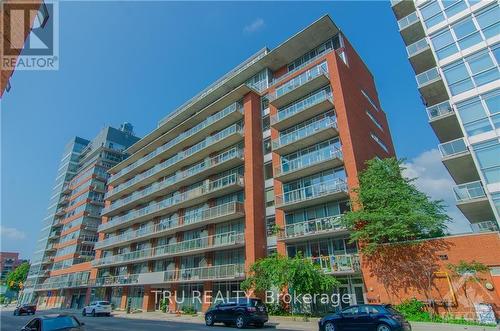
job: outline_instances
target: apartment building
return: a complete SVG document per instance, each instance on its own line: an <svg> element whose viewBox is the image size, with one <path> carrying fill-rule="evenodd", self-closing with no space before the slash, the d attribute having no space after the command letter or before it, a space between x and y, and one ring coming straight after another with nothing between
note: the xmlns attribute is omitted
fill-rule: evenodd
<svg viewBox="0 0 500 331"><path fill-rule="evenodd" d="M25 262L27 262L27 260L19 259L19 253L15 252L0 252L0 280L4 282L8 274L16 268L16 267Z"/></svg>
<svg viewBox="0 0 500 331"><path fill-rule="evenodd" d="M98 238L97 229L101 222L100 214L104 204L104 197L108 175L107 170L114 166L126 157L125 150L140 139L134 136L132 126L126 122L120 128L106 127L91 141L76 136L66 146L58 168L57 175L49 202L47 217L43 220L41 233L35 249L22 300L24 302L35 302L40 306L48 306L79 307L83 304L88 291L87 287L91 268L90 262L95 256L94 245Z"/></svg>
<svg viewBox="0 0 500 331"><path fill-rule="evenodd" d="M500 57L500 11L498 1L423 1L391 0L392 8L398 22L398 26L406 47L409 60L416 74L417 85L428 114L430 124L440 142L439 148L443 162L456 184L454 191L458 207L470 222L473 230L478 231L498 230L500 217L500 75L499 67Z"/></svg>
<svg viewBox="0 0 500 331"><path fill-rule="evenodd" d="M352 294L356 303L364 302L364 289L356 245L348 242L348 234L339 224L339 216L350 208L350 189L358 185L358 173L369 159L394 156L394 149L385 114L380 105L372 75L348 41L329 16L324 16L272 50L265 47L158 122L157 128L127 149L128 158L111 168L102 216L92 274L91 298L109 299L117 308L152 310L160 308L154 292L165 290L177 295L180 302L170 301L170 310L177 311L188 305L203 311L208 307L195 298L194 291L230 293L239 289L248 267L254 262L272 252L294 256L300 252L342 283L339 292Z"/></svg>

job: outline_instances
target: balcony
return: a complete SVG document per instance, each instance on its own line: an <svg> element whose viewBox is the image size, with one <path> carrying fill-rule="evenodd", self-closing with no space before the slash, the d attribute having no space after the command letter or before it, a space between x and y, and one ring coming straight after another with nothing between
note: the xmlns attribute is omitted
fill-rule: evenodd
<svg viewBox="0 0 500 331"><path fill-rule="evenodd" d="M427 108L427 112L429 119L430 124L439 140L439 141L444 142L456 139L463 136L462 130L458 121L456 114L454 110L451 106L448 100L443 102Z"/></svg>
<svg viewBox="0 0 500 331"><path fill-rule="evenodd" d="M142 262L154 259L159 259L178 256L198 254L204 253L210 251L221 249L235 248L244 246L244 233L228 232L179 242L157 247L116 255L109 256L92 261L92 266L96 267L120 265L136 262Z"/></svg>
<svg viewBox="0 0 500 331"><path fill-rule="evenodd" d="M59 238L60 236L60 232L54 232L50 234L49 235L48 239L50 240L54 240Z"/></svg>
<svg viewBox="0 0 500 331"><path fill-rule="evenodd" d="M406 45L410 45L416 42L425 37L425 33L422 24L416 11L415 11L397 21L400 33Z"/></svg>
<svg viewBox="0 0 500 331"><path fill-rule="evenodd" d="M425 101L427 105L434 105L438 103L441 103L449 99L447 91L441 76L437 68L435 67L420 74L416 75L417 85L419 89L421 94Z"/></svg>
<svg viewBox="0 0 500 331"><path fill-rule="evenodd" d="M238 148L233 148L211 158L206 158L203 163L199 163L185 170L177 172L175 175L154 183L150 186L140 191L136 191L131 195L119 200L114 201L111 205L103 209L101 215L106 216L112 216L128 208L132 204L141 204L177 190L183 186L188 186L200 180L200 177L205 177L220 173L235 167L243 162L243 151Z"/></svg>
<svg viewBox="0 0 500 331"><path fill-rule="evenodd" d="M277 114L273 115L271 118L271 126L278 130L282 130L287 127L290 127L334 108L333 97L330 87L327 89L322 89L313 93L305 98L282 109L279 109Z"/></svg>
<svg viewBox="0 0 500 331"><path fill-rule="evenodd" d="M335 168L343 164L343 158L342 151L333 147L328 147L311 153L303 155L295 159L288 161L283 161L280 166L274 169L274 177L280 181L285 182L304 177L323 171L323 170Z"/></svg>
<svg viewBox="0 0 500 331"><path fill-rule="evenodd" d="M221 265L205 267L192 268L169 271L164 272L164 281L168 283L175 283L180 282L184 283L189 282L194 282L214 280L240 280L245 278L245 269L244 264L230 264L226 265Z"/></svg>
<svg viewBox="0 0 500 331"><path fill-rule="evenodd" d="M338 135L337 123L334 117L326 117L283 135L280 135L278 139L273 140L272 145L273 152L283 155L289 154L298 150L326 140L334 137Z"/></svg>
<svg viewBox="0 0 500 331"><path fill-rule="evenodd" d="M347 233L347 229L340 224L340 216L328 216L330 217L325 217L292 224L285 225L284 229L279 234L279 239L290 243L315 238L313 239L328 237L337 234L343 234Z"/></svg>
<svg viewBox="0 0 500 331"><path fill-rule="evenodd" d="M197 187L185 192L175 194L158 202L152 203L142 208L131 211L125 215L114 217L108 222L99 226L99 232L108 231L115 228L140 222L147 219L151 219L157 216L165 215L179 209L184 208L198 204L208 200L211 198L232 193L242 189L244 182L242 175L232 174L215 180L206 180L204 185Z"/></svg>
<svg viewBox="0 0 500 331"><path fill-rule="evenodd" d="M308 186L281 194L276 196L276 208L286 211L310 206L336 200L348 198L348 190L347 185L344 180L340 178L336 178L336 179Z"/></svg>
<svg viewBox="0 0 500 331"><path fill-rule="evenodd" d="M134 177L128 181L107 192L105 196L105 200L114 200L124 195L129 194L136 190L140 186L144 186L159 180L160 178L172 173L186 166L200 161L214 153L229 147L235 144L241 140L243 135L243 127L237 123L228 127L212 136L207 137L205 140L193 146L158 164L146 171Z"/></svg>
<svg viewBox="0 0 500 331"><path fill-rule="evenodd" d="M453 188L458 207L467 219L472 223L476 223L491 219L496 219L490 205L482 184L481 181L473 182L460 185Z"/></svg>
<svg viewBox="0 0 500 331"><path fill-rule="evenodd" d="M326 64L320 64L302 73L276 88L276 90L272 93L268 94L269 103L278 108L281 108L323 87L329 83L329 78L328 71L326 68Z"/></svg>
<svg viewBox="0 0 500 331"><path fill-rule="evenodd" d="M62 289L69 288L86 287L90 284L90 280L72 280L68 281L64 281L50 282L35 285L35 290L39 290L37 291L43 290Z"/></svg>
<svg viewBox="0 0 500 331"><path fill-rule="evenodd" d="M494 220L490 220L492 221L484 221L472 224L471 225L472 230L477 233L480 232L500 231L499 224Z"/></svg>
<svg viewBox="0 0 500 331"><path fill-rule="evenodd" d="M393 11L395 15L398 20L410 14L416 10L414 1L412 0L391 0L391 6Z"/></svg>
<svg viewBox="0 0 500 331"><path fill-rule="evenodd" d="M345 254L343 255L335 255L316 257L311 257L307 258L314 264L318 265L322 269L324 273L335 275L339 275L357 273L361 271L359 258L359 254Z"/></svg>
<svg viewBox="0 0 500 331"><path fill-rule="evenodd" d="M179 231L187 231L209 223L215 224L243 217L244 215L244 207L242 203L238 202L231 202L225 204L213 207L203 210L198 213L193 215L188 218L184 217L175 219L167 223L161 223L119 235L110 237L106 239L99 241L95 244L95 249L109 249L116 246L120 246L135 241L146 240L172 234Z"/></svg>
<svg viewBox="0 0 500 331"><path fill-rule="evenodd" d="M409 60L416 74L418 74L430 69L436 66L436 61L433 54L429 44L426 38L423 38L418 41L414 43L407 46L406 49L408 54Z"/></svg>
<svg viewBox="0 0 500 331"><path fill-rule="evenodd" d="M443 162L456 183L463 183L478 180L479 178L472 156L465 142L464 138L461 138L439 145L439 149L441 153Z"/></svg>
<svg viewBox="0 0 500 331"><path fill-rule="evenodd" d="M161 158L166 159L173 156L181 150L183 146L188 146L193 144L198 140L206 136L211 132L223 129L232 123L243 118L243 107L240 102L236 102L222 110L210 116L200 123L183 132L148 154L129 165L110 177L108 184L114 185L123 182L123 176L131 171L140 172L149 168L156 163L155 159Z"/></svg>

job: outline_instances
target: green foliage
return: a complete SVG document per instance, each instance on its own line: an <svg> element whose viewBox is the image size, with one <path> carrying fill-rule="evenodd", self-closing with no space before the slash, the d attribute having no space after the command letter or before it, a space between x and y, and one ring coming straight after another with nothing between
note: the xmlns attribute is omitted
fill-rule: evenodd
<svg viewBox="0 0 500 331"><path fill-rule="evenodd" d="M170 303L168 298L163 298L160 303L160 308L163 313L166 313L168 309Z"/></svg>
<svg viewBox="0 0 500 331"><path fill-rule="evenodd" d="M185 306L182 308L182 312L185 314L190 315L195 315L197 313L196 309L192 306Z"/></svg>
<svg viewBox="0 0 500 331"><path fill-rule="evenodd" d="M319 294L328 292L340 284L334 277L324 274L319 266L304 258L300 254L293 258L275 254L257 261L250 267L250 272L247 278L241 285L242 289L247 290L252 289L257 292L265 292L276 288L283 292L287 288L292 288L296 294Z"/></svg>
<svg viewBox="0 0 500 331"><path fill-rule="evenodd" d="M463 260L460 260L458 264L448 264L448 268L456 274L460 276L469 275L475 275L482 272L486 272L490 269L485 265L479 262L474 261L474 260L471 262L467 262Z"/></svg>
<svg viewBox="0 0 500 331"><path fill-rule="evenodd" d="M6 282L9 289L16 291L18 291L23 287L27 277L29 271L30 265L28 262L24 262L18 266L7 275Z"/></svg>
<svg viewBox="0 0 500 331"><path fill-rule="evenodd" d="M392 243L410 240L442 236L450 218L445 212L445 206L442 200L432 200L424 193L419 191L414 184L415 178L411 179L404 177L402 174L405 169L402 165L403 161L395 158L388 158L383 160L373 159L367 162L367 168L359 174L360 186L352 190L357 197L353 202L357 209L345 214L341 221L351 232L351 241L359 241L363 243L363 251L368 254L374 252L377 245L387 243Z"/></svg>

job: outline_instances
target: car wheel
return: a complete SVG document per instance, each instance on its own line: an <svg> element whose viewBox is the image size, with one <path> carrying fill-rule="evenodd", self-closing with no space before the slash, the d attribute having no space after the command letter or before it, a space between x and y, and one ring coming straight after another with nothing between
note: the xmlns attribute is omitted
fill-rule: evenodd
<svg viewBox="0 0 500 331"><path fill-rule="evenodd" d="M327 322L325 325L325 331L334 331L336 330L334 324L331 322Z"/></svg>
<svg viewBox="0 0 500 331"><path fill-rule="evenodd" d="M245 328L246 325L243 315L239 315L236 319L236 326L238 329L242 329Z"/></svg>
<svg viewBox="0 0 500 331"><path fill-rule="evenodd" d="M207 314L205 317L205 322L207 326L213 326L214 324L214 319L212 314Z"/></svg>
<svg viewBox="0 0 500 331"><path fill-rule="evenodd" d="M96 315L95 310L92 310L91 315L93 317L97 316Z"/></svg>
<svg viewBox="0 0 500 331"><path fill-rule="evenodd" d="M82 311L82 316L86 317L84 316L86 316L86 311L84 308Z"/></svg>
<svg viewBox="0 0 500 331"><path fill-rule="evenodd" d="M381 324L377 326L377 331L391 331L391 329L388 325L384 324Z"/></svg>

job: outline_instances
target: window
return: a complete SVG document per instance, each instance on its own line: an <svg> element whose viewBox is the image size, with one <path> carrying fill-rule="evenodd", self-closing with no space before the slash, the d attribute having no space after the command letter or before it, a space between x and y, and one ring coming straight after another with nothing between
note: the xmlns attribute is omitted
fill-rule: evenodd
<svg viewBox="0 0 500 331"><path fill-rule="evenodd" d="M496 183L500 182L500 158L498 157L500 154L500 141L497 139L478 144L474 145L473 144L473 148L486 181L489 184Z"/></svg>
<svg viewBox="0 0 500 331"><path fill-rule="evenodd" d="M265 191L266 207L270 207L274 206L274 188L270 188L272 189L268 189Z"/></svg>
<svg viewBox="0 0 500 331"><path fill-rule="evenodd" d="M421 9L421 13L425 24L427 28L429 28L439 23L444 20L444 16L442 12L439 4L438 1L434 1Z"/></svg>
<svg viewBox="0 0 500 331"><path fill-rule="evenodd" d="M267 235L270 236L276 235L276 233L274 233L275 226L276 224L275 219L275 215L266 218L266 225Z"/></svg>
<svg viewBox="0 0 500 331"><path fill-rule="evenodd" d="M265 180L272 179L273 177L273 169L272 162L267 162L269 163L264 164L264 178Z"/></svg>
<svg viewBox="0 0 500 331"><path fill-rule="evenodd" d="M377 143L384 151L388 153L389 152L388 149L381 139L373 133L371 133L371 136L374 141L377 142Z"/></svg>
<svg viewBox="0 0 500 331"><path fill-rule="evenodd" d="M271 144L271 138L266 138L263 142L264 155L270 153L271 153L272 149Z"/></svg>
<svg viewBox="0 0 500 331"><path fill-rule="evenodd" d="M262 120L262 130L265 131L270 129L270 115L265 115Z"/></svg>
<svg viewBox="0 0 500 331"><path fill-rule="evenodd" d="M384 131L382 126L368 110L366 110L366 113L368 116L377 127L382 131Z"/></svg>
<svg viewBox="0 0 500 331"><path fill-rule="evenodd" d="M374 102L367 93L363 90L361 90L361 91L363 95L368 101L375 110L379 111L379 110Z"/></svg>
<svg viewBox="0 0 500 331"><path fill-rule="evenodd" d="M457 111L468 136L472 136L493 130L495 128L500 128L500 90L496 90L491 92L462 102L457 105Z"/></svg>
<svg viewBox="0 0 500 331"><path fill-rule="evenodd" d="M500 27L500 7L498 3L485 9L475 15L478 23L485 37L486 38L490 38L496 36Z"/></svg>

